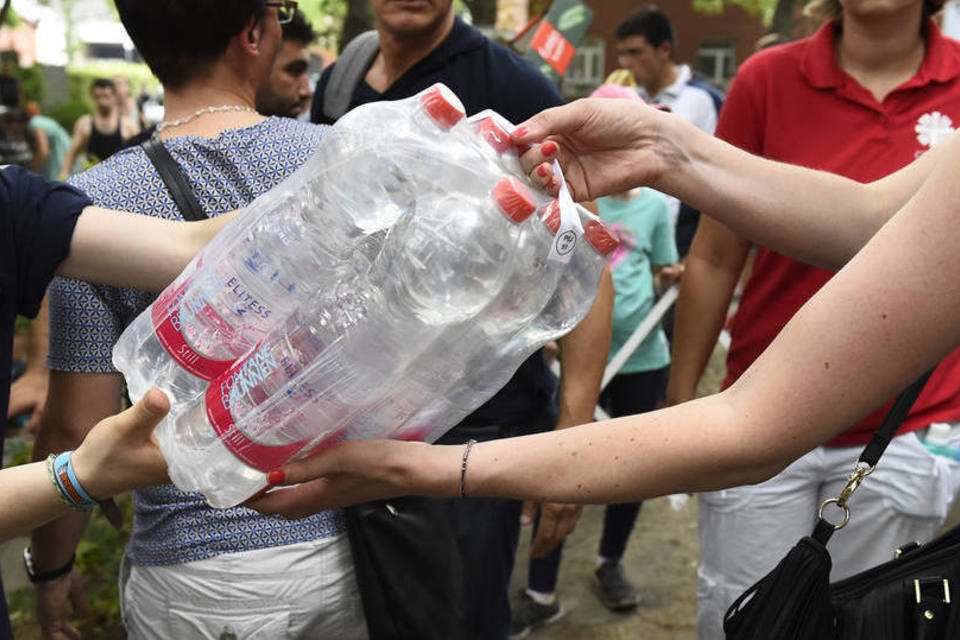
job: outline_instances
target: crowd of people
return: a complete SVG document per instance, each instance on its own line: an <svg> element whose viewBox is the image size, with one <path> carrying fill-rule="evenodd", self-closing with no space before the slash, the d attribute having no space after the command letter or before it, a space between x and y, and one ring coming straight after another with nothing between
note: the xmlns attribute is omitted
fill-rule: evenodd
<svg viewBox="0 0 960 640"><path fill-rule="evenodd" d="M35 463L0 472L1 537L32 531L25 558L44 638L74 638L75 551L93 507L133 487L133 529L120 575L121 617L129 638L522 638L564 615L558 587L563 539L575 528L582 504L607 504L594 575L602 602L613 611L632 610L643 600L621 562L643 499L675 492L699 492L698 636L721 639L725 608L813 526L820 501L838 494L889 398L926 367L941 362L881 464L857 497L858 518L831 544L836 579L884 561L900 542L928 539L943 522L960 486L960 463L927 451L921 439L932 423L949 423L949 437L960 445L957 290L949 269L956 232L951 207L959 140L950 133L960 114L960 44L943 37L932 19L943 0L813 0L806 7L823 25L808 38L765 49L743 63L726 96L676 60L676 34L667 14L648 8L626 17L614 36L626 86L604 85L591 100L569 104L533 65L455 16L452 0L405 3L371 0L377 28L348 47L311 90L308 74L312 28L290 0L117 0L119 18L165 93L163 121L145 128L124 81L97 79L90 88L95 111L79 119L71 136L31 104L5 111L3 124L30 140L27 165L45 179L69 178L67 187L12 168L0 173L0 221L10 242L3 259L0 406L36 416ZM550 163L559 159L576 200L600 213L620 238L588 316L559 342L560 379L551 375L545 353L534 353L499 392L435 444L384 441L352 442L269 473L273 490L247 505L220 511L164 482L164 463L148 434L168 408L162 394L152 393L123 414L123 379L111 366L111 349L124 329L233 212L284 181L324 142L325 127L359 104L410 97L439 81L452 88L470 115L491 108L519 125L513 134L533 183L552 194L560 186ZM389 561L448 592L436 602L403 602L404 607L429 612L405 632L385 630L354 544L356 523L341 507L401 496L425 496L383 506L417 513L432 538ZM650 334L602 392L603 369L652 307L658 290L680 279L676 317ZM209 221L190 224L141 143L153 138L168 149ZM732 337L723 392L695 401L695 388L721 330L728 325ZM15 316L39 314L45 290L50 314L31 324L27 373L10 388L10 346ZM528 585L519 595L508 591L522 523L534 522ZM757 253L733 318L726 315L751 246ZM597 403L607 408L613 421L593 422ZM3 604L0 639L13 636ZM98 162L75 174L81 154Z"/></svg>

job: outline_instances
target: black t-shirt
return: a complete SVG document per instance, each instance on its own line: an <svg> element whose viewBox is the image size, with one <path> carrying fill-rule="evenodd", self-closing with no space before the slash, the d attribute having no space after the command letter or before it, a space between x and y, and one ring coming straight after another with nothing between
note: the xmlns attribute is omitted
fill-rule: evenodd
<svg viewBox="0 0 960 640"><path fill-rule="evenodd" d="M487 109L493 109L513 123L518 124L545 109L563 104L564 100L556 87L534 65L506 47L489 39L457 18L451 33L437 48L398 79L384 93L379 93L365 82L360 83L350 103L350 109L370 102L408 98L440 81L448 86L462 100L468 116ZM540 350L522 364L510 381L492 398L464 420L464 424L546 428L551 426L555 381L544 361L542 354ZM322 73L314 94L311 115L312 122L332 124L322 113L323 100L333 64Z"/></svg>

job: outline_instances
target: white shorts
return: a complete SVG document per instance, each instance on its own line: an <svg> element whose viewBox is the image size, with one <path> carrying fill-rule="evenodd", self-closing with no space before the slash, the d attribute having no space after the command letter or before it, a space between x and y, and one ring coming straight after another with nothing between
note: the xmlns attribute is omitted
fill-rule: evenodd
<svg viewBox="0 0 960 640"><path fill-rule="evenodd" d="M826 499L839 496L863 447L852 447L819 447L795 462L778 475L762 484L700 494L698 508L700 555L697 592L698 602L697 626L700 640L722 640L722 618L734 599L772 569L794 544L813 530L819 505ZM927 452L915 432L894 438L874 472L861 485L850 501L851 519L848 526L834 534L828 546L833 562L831 580L839 580L891 559L896 548L910 541L927 541L943 523L960 485L960 463ZM837 509L824 512L829 522L839 521ZM960 442L960 425L953 425L951 440Z"/></svg>
<svg viewBox="0 0 960 640"><path fill-rule="evenodd" d="M222 640L253 640L308 639L367 640L367 631L347 537L342 535L337 537L267 549L223 555L182 565L166 566L146 566L126 565L121 571L120 589L123 621L130 640Z"/></svg>

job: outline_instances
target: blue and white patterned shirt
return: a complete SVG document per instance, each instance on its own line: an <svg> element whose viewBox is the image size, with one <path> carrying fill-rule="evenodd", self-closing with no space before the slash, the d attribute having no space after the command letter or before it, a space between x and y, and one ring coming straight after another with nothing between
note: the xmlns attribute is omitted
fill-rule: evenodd
<svg viewBox="0 0 960 640"><path fill-rule="evenodd" d="M176 565L228 553L275 547L342 534L344 525L341 511L327 511L297 522L266 516L242 507L222 510L211 509L199 494L183 493L171 484L143 489L134 493L134 526L128 552L135 565ZM205 212L213 216L242 207L292 174L320 145L326 128L282 118L271 118L254 126L226 131L216 138L181 137L164 142L181 167ZM98 286L58 277L50 287L51 327L49 369L81 373L116 373L111 362L112 349L125 327L152 302L154 295L134 290ZM140 146L119 152L88 171L71 179L74 185L85 191L97 206L146 214L169 219L182 219L178 209Z"/></svg>

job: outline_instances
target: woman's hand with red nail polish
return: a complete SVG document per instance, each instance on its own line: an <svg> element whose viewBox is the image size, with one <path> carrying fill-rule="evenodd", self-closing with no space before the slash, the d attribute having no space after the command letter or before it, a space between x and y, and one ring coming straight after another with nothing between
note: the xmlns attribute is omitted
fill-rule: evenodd
<svg viewBox="0 0 960 640"><path fill-rule="evenodd" d="M546 177L540 174L538 168L544 162L559 161L575 201L583 201L628 190L638 186L663 187L662 180L673 180L674 175L689 164L690 154L675 142L697 130L674 116L636 102L601 98L577 101L565 106L546 110L518 126L511 135L515 145L535 145L521 157L521 164L535 184L547 184Z"/></svg>

